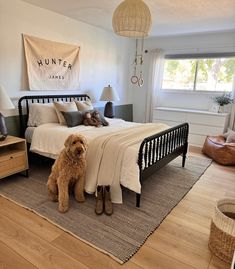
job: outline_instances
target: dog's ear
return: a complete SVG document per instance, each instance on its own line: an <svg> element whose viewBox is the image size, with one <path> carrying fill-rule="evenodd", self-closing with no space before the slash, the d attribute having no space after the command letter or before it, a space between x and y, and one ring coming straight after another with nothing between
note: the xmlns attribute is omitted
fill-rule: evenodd
<svg viewBox="0 0 235 269"><path fill-rule="evenodd" d="M72 134L70 135L69 135L67 139L65 141L64 146L66 147L70 146L70 145L72 142L74 138L74 135Z"/></svg>
<svg viewBox="0 0 235 269"><path fill-rule="evenodd" d="M87 140L84 136L81 136L82 142L83 140L83 144L85 148L86 151L88 149L88 145Z"/></svg>

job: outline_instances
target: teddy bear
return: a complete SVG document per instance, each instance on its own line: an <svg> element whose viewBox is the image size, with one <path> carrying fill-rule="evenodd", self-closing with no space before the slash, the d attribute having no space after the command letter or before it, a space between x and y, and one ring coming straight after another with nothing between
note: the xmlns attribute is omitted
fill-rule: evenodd
<svg viewBox="0 0 235 269"><path fill-rule="evenodd" d="M92 114L92 118L93 118L100 122L102 124L100 125L107 126L109 125L108 120L107 122L105 118L101 116L100 112L98 110L94 110Z"/></svg>
<svg viewBox="0 0 235 269"><path fill-rule="evenodd" d="M95 118L90 111L86 111L83 116L83 124L86 126L91 126L100 127L101 125L101 121Z"/></svg>

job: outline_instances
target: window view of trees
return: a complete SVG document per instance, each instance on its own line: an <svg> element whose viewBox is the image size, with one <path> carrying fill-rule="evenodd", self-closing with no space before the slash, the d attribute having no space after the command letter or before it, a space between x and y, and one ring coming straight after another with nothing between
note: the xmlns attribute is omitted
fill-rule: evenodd
<svg viewBox="0 0 235 269"><path fill-rule="evenodd" d="M196 65L196 60L180 59L182 60L165 60L164 71L164 75L162 87L164 89L176 89L189 90L193 90L194 84Z"/></svg>
<svg viewBox="0 0 235 269"><path fill-rule="evenodd" d="M164 66L164 73L162 85L162 89L180 90L184 90L213 91L219 91L232 92L232 87L233 81L235 74L235 57L233 58L216 58L194 59L166 59Z"/></svg>

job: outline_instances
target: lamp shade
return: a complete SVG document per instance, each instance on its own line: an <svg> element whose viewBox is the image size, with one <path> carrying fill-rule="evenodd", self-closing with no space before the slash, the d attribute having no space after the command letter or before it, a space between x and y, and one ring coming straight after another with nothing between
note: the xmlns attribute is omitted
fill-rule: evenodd
<svg viewBox="0 0 235 269"><path fill-rule="evenodd" d="M112 20L113 29L115 33L121 36L137 38L143 38L149 35L150 29L152 24L151 15L150 11L147 5L141 0L125 0L115 9Z"/></svg>
<svg viewBox="0 0 235 269"><path fill-rule="evenodd" d="M118 101L120 100L118 95L116 91L109 85L106 87L104 87L102 94L100 98L100 101Z"/></svg>
<svg viewBox="0 0 235 269"><path fill-rule="evenodd" d="M1 85L0 88L0 110L14 109L15 108L12 102L4 88Z"/></svg>

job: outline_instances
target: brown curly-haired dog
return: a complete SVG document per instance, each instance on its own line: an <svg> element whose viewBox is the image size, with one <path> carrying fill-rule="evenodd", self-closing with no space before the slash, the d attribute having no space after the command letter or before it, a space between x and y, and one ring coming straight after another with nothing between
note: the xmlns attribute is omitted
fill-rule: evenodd
<svg viewBox="0 0 235 269"><path fill-rule="evenodd" d="M65 148L63 149L52 167L52 170L47 183L48 190L49 196L52 201L59 201L59 211L63 213L69 209L69 188L73 186L75 198L78 202L85 202L84 191L84 180L86 165L86 161L85 156L87 149L87 144L86 140L83 136L79 135L70 135L66 140L64 144Z"/></svg>

